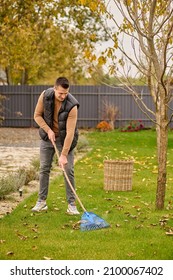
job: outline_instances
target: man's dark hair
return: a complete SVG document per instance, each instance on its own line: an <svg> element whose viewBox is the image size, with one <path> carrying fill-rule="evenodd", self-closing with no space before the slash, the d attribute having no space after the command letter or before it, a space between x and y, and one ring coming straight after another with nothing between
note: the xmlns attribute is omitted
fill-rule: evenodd
<svg viewBox="0 0 173 280"><path fill-rule="evenodd" d="M55 86L60 86L64 88L65 89L69 88L70 84L69 86L69 82L67 78L63 77L59 77L59 79L58 77L55 83Z"/></svg>

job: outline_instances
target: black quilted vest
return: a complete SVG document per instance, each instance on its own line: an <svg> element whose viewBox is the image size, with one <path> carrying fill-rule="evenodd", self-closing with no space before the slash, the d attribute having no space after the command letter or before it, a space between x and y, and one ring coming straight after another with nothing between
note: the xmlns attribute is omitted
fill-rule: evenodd
<svg viewBox="0 0 173 280"><path fill-rule="evenodd" d="M77 100L69 93L68 94L64 101L63 101L57 117L58 117L59 135L62 146L63 146L65 137L66 137L66 124L68 116L69 113L74 106L80 107L79 106L79 104ZM53 124L54 104L54 98L55 93L53 88L48 88L50 89L45 90L43 99L44 109L43 117L45 121L50 128L52 128ZM77 143L78 139L78 130L76 126L74 136L70 149L70 150L74 149ZM48 140L48 136L46 132L41 128L39 128L39 133L41 138L46 141Z"/></svg>

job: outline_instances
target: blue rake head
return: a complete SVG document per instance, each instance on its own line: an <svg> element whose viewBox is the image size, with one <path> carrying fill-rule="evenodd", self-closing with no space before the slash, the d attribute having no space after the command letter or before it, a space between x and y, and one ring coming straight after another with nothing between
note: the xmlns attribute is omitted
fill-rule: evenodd
<svg viewBox="0 0 173 280"><path fill-rule="evenodd" d="M81 218L81 222L80 227L81 231L87 231L100 229L109 227L110 225L103 219L97 215L91 212L84 212Z"/></svg>

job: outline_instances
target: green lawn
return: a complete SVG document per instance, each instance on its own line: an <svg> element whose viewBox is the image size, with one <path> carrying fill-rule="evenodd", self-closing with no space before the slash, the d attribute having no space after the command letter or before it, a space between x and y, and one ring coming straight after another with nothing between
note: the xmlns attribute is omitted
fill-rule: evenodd
<svg viewBox="0 0 173 280"><path fill-rule="evenodd" d="M81 216L69 216L65 214L66 208L65 194L63 180L63 176L58 176L55 180L51 181L48 200L49 211L45 213L44 212L34 214L30 211L37 198L37 194L34 194L23 202L9 215L0 220L0 260L24 260L28 259L39 260L46 259L63 260L61 259L72 260L78 259L85 260L173 260L173 235L167 235L166 232L173 232L173 174L172 170L173 164L173 132L169 131L168 164L168 179L165 203L165 209L162 211L155 210L156 183L157 173L156 148L156 131L148 130L138 132L126 133L115 131L103 133L97 132L89 132L85 134L92 150L76 163L75 169L77 192L87 211L91 211L97 214L106 220L110 224L110 228L98 230L83 232L76 226ZM132 191L118 192L104 190L104 181L103 162L105 158L114 159L134 159L134 166ZM78 207L82 213L83 211Z"/></svg>

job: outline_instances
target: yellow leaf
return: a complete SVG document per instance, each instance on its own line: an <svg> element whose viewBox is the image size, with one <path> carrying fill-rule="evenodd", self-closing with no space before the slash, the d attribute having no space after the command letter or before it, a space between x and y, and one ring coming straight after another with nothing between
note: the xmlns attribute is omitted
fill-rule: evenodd
<svg viewBox="0 0 173 280"><path fill-rule="evenodd" d="M91 1L89 7L90 5L90 9L94 12L96 11L98 7L98 3L93 3L95 2Z"/></svg>
<svg viewBox="0 0 173 280"><path fill-rule="evenodd" d="M131 6L130 5L132 1L133 0L126 0L125 3L127 6Z"/></svg>
<svg viewBox="0 0 173 280"><path fill-rule="evenodd" d="M105 64L106 62L106 58L104 56L100 56L98 59L98 63L100 67L101 66Z"/></svg>
<svg viewBox="0 0 173 280"><path fill-rule="evenodd" d="M52 260L52 258L44 256L43 259L46 260Z"/></svg>
<svg viewBox="0 0 173 280"><path fill-rule="evenodd" d="M112 47L111 49L110 47L107 53L107 55L110 59L112 57L112 53L113 53Z"/></svg>
<svg viewBox="0 0 173 280"><path fill-rule="evenodd" d="M87 1L85 0L80 0L78 1L81 5L85 5Z"/></svg>

